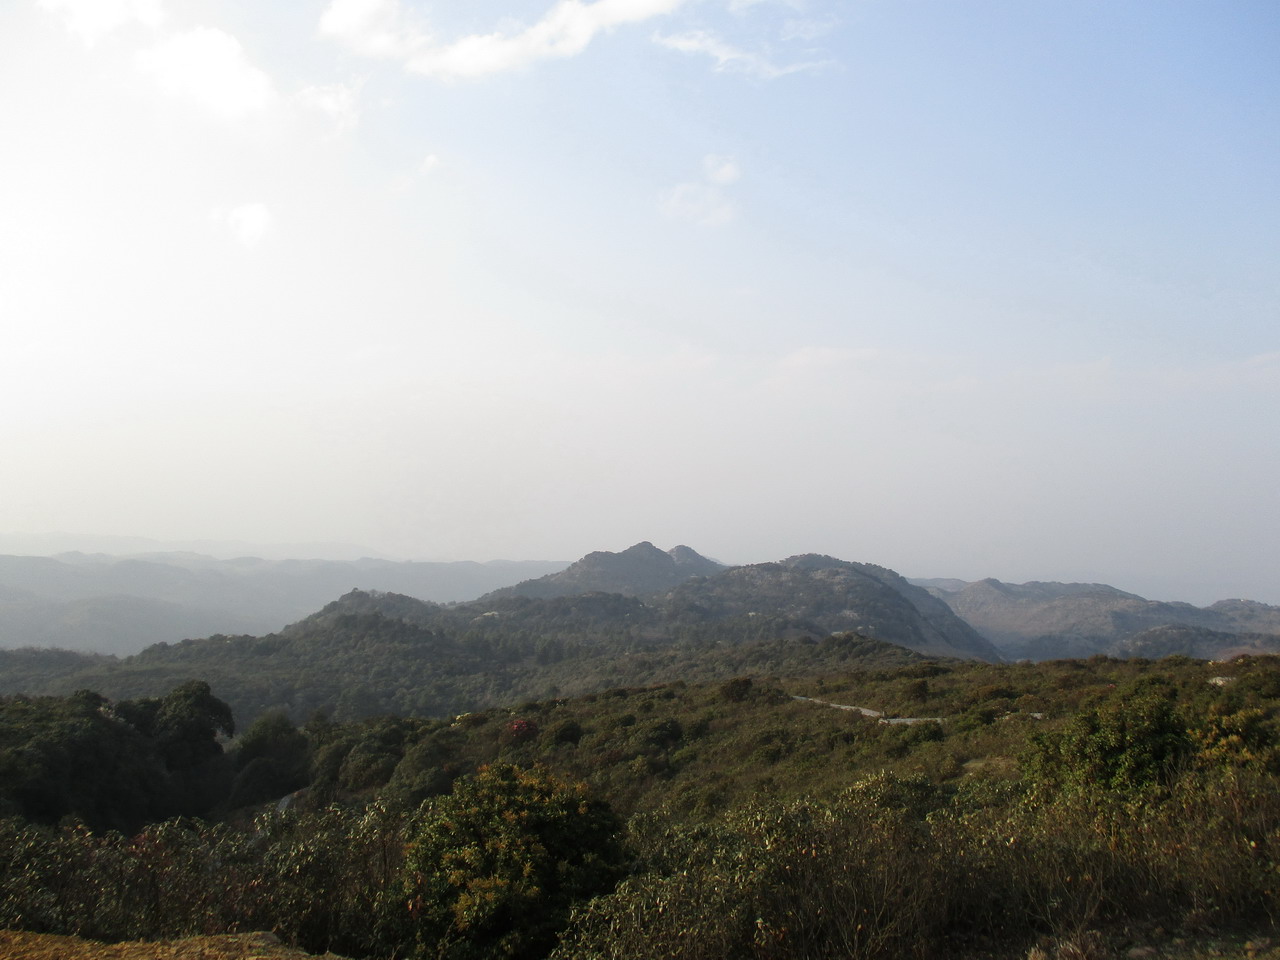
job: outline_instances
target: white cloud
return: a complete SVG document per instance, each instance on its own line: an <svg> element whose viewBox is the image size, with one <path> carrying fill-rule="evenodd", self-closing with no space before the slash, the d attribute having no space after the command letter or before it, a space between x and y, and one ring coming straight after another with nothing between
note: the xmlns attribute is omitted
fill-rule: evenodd
<svg viewBox="0 0 1280 960"><path fill-rule="evenodd" d="M730 11L736 15L741 15L760 5L772 2L772 0L730 0L728 7ZM801 5L797 0L777 0L778 4L795 9L799 9Z"/></svg>
<svg viewBox="0 0 1280 960"><path fill-rule="evenodd" d="M94 44L105 35L123 26L136 23L155 29L162 23L164 16L161 0L37 0L40 7L58 16L68 30L78 35L87 44Z"/></svg>
<svg viewBox="0 0 1280 960"><path fill-rule="evenodd" d="M390 189L393 194L405 194L411 191L422 178L431 176L435 171L441 167L442 162L436 154L432 153L425 156L416 168L395 177L390 184Z"/></svg>
<svg viewBox="0 0 1280 960"><path fill-rule="evenodd" d="M811 41L828 34L837 27L837 22L833 20L820 21L808 19L787 20L783 26L781 36L782 40L796 40Z"/></svg>
<svg viewBox="0 0 1280 960"><path fill-rule="evenodd" d="M325 115L334 122L334 134L342 134L354 128L359 122L359 87L337 84L305 87L294 96L295 101L304 107Z"/></svg>
<svg viewBox="0 0 1280 960"><path fill-rule="evenodd" d="M740 178L741 172L736 162L732 158L714 155L707 155L704 159L704 170L707 178L711 183L721 185L731 184Z"/></svg>
<svg viewBox="0 0 1280 960"><path fill-rule="evenodd" d="M266 205L258 201L240 205L228 211L221 209L211 211L210 220L216 224L224 226L235 240L247 249L254 249L259 245L273 228L274 218Z"/></svg>
<svg viewBox="0 0 1280 960"><path fill-rule="evenodd" d="M469 35L449 44L436 44L425 28L408 18L397 0L332 0L321 18L320 33L336 38L361 55L398 59L412 72L444 79L473 78L522 68L539 60L570 57L581 53L600 32L670 13L688 0L599 0L590 4L575 0L559 0L540 21L520 31Z"/></svg>
<svg viewBox="0 0 1280 960"><path fill-rule="evenodd" d="M740 49L731 45L707 31L692 31L687 33L666 36L656 35L653 40L661 45L682 53L708 56L716 61L715 67L716 71L731 70L745 73L764 79L773 79L800 72L822 68L829 65L829 61L808 61L779 66L765 56Z"/></svg>
<svg viewBox="0 0 1280 960"><path fill-rule="evenodd" d="M736 215L736 207L732 200L717 186L700 183L681 183L667 191L662 197L661 206L662 213L669 218L689 221L706 226L717 226L730 222Z"/></svg>
<svg viewBox="0 0 1280 960"><path fill-rule="evenodd" d="M136 64L139 70L152 78L167 96L196 103L225 118L233 119L265 109L276 99L276 93L268 75L249 63L239 42L232 36L218 29L202 26L170 37L137 55Z"/></svg>
<svg viewBox="0 0 1280 960"><path fill-rule="evenodd" d="M429 43L429 35L405 14L398 0L332 0L321 16L319 33L338 40L360 55L377 58L407 59Z"/></svg>
<svg viewBox="0 0 1280 960"><path fill-rule="evenodd" d="M678 184L663 194L660 207L664 216L708 226L722 225L734 219L737 212L735 204L724 188L738 180L742 173L736 161L730 157L710 154L703 157L703 171L705 182L689 182Z"/></svg>

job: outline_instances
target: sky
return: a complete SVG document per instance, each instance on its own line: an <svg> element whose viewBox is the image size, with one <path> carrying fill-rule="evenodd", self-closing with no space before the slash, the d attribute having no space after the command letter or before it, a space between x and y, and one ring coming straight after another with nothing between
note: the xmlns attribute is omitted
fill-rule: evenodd
<svg viewBox="0 0 1280 960"><path fill-rule="evenodd" d="M743 564L812 551L887 566L909 576L1106 582L1156 599L1280 601L1280 9L1273 1L1103 0L468 0L4 0L0 19L0 532L355 545L390 557L422 559L569 559L646 540Z"/></svg>

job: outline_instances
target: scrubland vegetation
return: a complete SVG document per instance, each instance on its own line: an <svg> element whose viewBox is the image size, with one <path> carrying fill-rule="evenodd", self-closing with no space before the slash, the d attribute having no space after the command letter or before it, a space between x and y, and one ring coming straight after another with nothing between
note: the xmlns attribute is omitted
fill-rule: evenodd
<svg viewBox="0 0 1280 960"><path fill-rule="evenodd" d="M1089 660L1009 665L922 661L794 678L756 677L626 688L439 719L382 717L340 724L318 714L298 728L283 712L265 712L229 743L216 696L195 684L147 701L112 703L85 693L68 698L7 698L0 703L0 791L8 818L0 828L0 926L115 940L266 928L310 950L373 958L757 958L1017 956L1053 943L1125 948L1237 925L1267 928L1280 908L1280 661L1261 656L1234 662ZM825 704L857 705L893 716L941 720L894 725ZM113 781L83 764L110 748L118 771Z"/></svg>

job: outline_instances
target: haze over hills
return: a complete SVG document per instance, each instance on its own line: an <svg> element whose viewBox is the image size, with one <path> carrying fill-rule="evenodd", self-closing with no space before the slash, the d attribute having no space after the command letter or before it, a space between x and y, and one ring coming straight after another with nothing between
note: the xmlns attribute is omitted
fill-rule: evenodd
<svg viewBox="0 0 1280 960"><path fill-rule="evenodd" d="M52 557L0 555L0 649L36 645L127 656L152 644L212 635L263 635L299 620L352 589L399 594L439 603L481 600L496 607L515 599L549 599L599 593L642 599L648 639L667 637L690 624L737 622L745 637L756 635L763 616L772 630L813 637L850 630L932 654L983 658L1042 659L1093 655L1152 656L1183 651L1190 645L1210 657L1235 649L1269 649L1280 630L1280 608L1247 600L1223 600L1206 607L1150 600L1105 584L1033 582L1017 585L990 579L971 582L948 578L909 581L882 567L806 555L775 563L729 567L682 545L664 551L646 540L619 552L596 551L571 564L555 561L431 562L382 560L273 560L247 556L219 558L187 551L117 556L71 552ZM1159 633L1162 627L1201 630L1193 642L1187 633Z"/></svg>
<svg viewBox="0 0 1280 960"><path fill-rule="evenodd" d="M606 575L614 590L535 598L501 590L476 601L445 606L397 594L352 591L296 624L268 636L218 637L155 645L126 660L47 658L23 650L0 656L0 687L3 691L60 692L89 687L116 697L148 696L195 676L209 681L244 717L275 706L304 718L311 709L329 709L347 718L384 713L448 713L520 699L683 677L726 678L748 670L807 674L853 658L941 656L996 660L999 653L939 601L888 569L809 554L774 563L724 568L686 548L666 553L644 542L618 554L595 554L579 563L574 575L581 586L593 587L592 571ZM684 576L675 587L639 595L640 588ZM629 582L620 574L628 569L640 578ZM692 571L716 569L709 577Z"/></svg>
<svg viewBox="0 0 1280 960"><path fill-rule="evenodd" d="M950 589L939 584L950 581L924 581L954 612L995 644L1006 657L1037 659L1089 656L1095 654L1155 657L1195 650L1194 656L1218 657L1231 650L1272 650L1280 648L1280 607L1246 600L1223 600L1206 607L1150 600L1105 584L1036 582L1009 584L991 578Z"/></svg>
<svg viewBox="0 0 1280 960"><path fill-rule="evenodd" d="M353 587L402 593L437 602L468 600L524 577L538 576L563 568L567 563L554 561L434 562L395 561L367 558L356 560L268 560L256 557L221 559L195 553L177 552L122 557L71 552L53 557L0 555L0 649L32 645L119 654L132 654L152 644L215 634L266 633L304 617Z"/></svg>
<svg viewBox="0 0 1280 960"><path fill-rule="evenodd" d="M218 559L233 559L243 557L258 557L270 560L305 559L356 560L364 558L395 559L369 547L353 543L312 541L307 542L273 543L255 541L203 539L179 540L162 540L148 537L58 532L26 533L0 532L0 554L28 556L56 556L64 554L102 554L120 557L183 554L191 554Z"/></svg>

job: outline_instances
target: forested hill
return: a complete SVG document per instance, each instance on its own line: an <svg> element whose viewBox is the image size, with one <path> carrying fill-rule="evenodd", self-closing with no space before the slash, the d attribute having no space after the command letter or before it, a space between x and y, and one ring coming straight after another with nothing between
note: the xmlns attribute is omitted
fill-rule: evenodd
<svg viewBox="0 0 1280 960"><path fill-rule="evenodd" d="M805 554L779 562L716 570L713 576L692 576L671 589L642 596L597 592L568 596L533 597L496 594L468 603L442 605L395 594L356 590L279 632L262 636L213 637L152 646L131 658L83 660L28 651L0 652L0 693L67 693L88 687L116 699L159 695L191 677L205 680L232 705L238 721L245 724L265 709L280 708L299 721L315 710L333 711L341 720L386 713L438 716L529 699L678 679L721 680L748 672L808 676L855 661L901 663L927 655L998 661L997 652L935 597L885 568ZM648 564L655 553L673 564L700 567L702 558L690 550L680 559L643 543L631 551Z"/></svg>
<svg viewBox="0 0 1280 960"><path fill-rule="evenodd" d="M85 659L30 651L0 652L0 692L66 693L88 687L115 698L154 696L189 678L205 679L230 703L242 724L266 709L279 708L300 720L319 708L346 719L383 713L442 715L526 699L683 678L718 680L749 672L807 676L851 663L905 663L926 654L995 659L992 649L937 601L887 569L804 555L778 563L734 568L710 577L696 577L667 592L643 597L606 593L544 598L500 596L465 604L440 605L401 595L353 591L311 616L273 635L222 637L155 645L132 657Z"/></svg>
<svg viewBox="0 0 1280 960"><path fill-rule="evenodd" d="M688 546L680 545L664 552L645 540L621 552L596 551L587 555L564 570L493 591L480 599L487 600L516 596L542 598L577 595L593 592L616 593L629 596L651 594L671 589L689 578L715 575L726 569L725 565L702 556Z"/></svg>
<svg viewBox="0 0 1280 960"><path fill-rule="evenodd" d="M716 681L745 674L808 677L835 670L902 665L925 659L904 648L851 634L816 639L779 636L763 623L756 638L735 642L706 639L662 642L638 640L627 634L548 634L508 632L497 618L481 617L466 632L454 633L376 612L382 600L404 611L415 602L408 598L354 593L315 616L280 633L262 637L219 637L156 645L128 659L92 658L62 654L48 671L41 671L41 659L58 656L58 651L0 651L0 693L66 693L91 688L117 699L152 695L188 678L203 677L230 706L242 726L268 710L284 710L297 722L320 710L344 721L382 714L444 716L539 698L592 693L616 687L682 680ZM565 602L566 625L576 616L584 622L616 603L625 611L628 599L604 594Z"/></svg>
<svg viewBox="0 0 1280 960"><path fill-rule="evenodd" d="M932 655L998 661L1002 658L996 648L960 618L943 602L888 568L807 553L778 562L729 568L716 576L689 580L662 598L668 615L678 623L684 618L722 620L768 616L785 618L818 634L852 631Z"/></svg>

